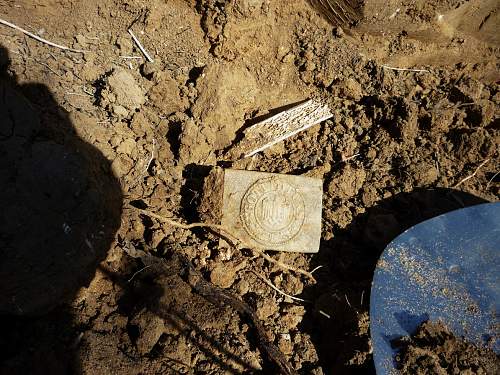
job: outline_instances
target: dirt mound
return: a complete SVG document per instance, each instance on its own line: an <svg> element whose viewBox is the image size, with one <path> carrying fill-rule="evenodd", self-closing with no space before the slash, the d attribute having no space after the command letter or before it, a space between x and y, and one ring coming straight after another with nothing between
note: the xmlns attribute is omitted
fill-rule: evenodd
<svg viewBox="0 0 500 375"><path fill-rule="evenodd" d="M441 323L424 322L417 330L415 334L409 338L399 341L397 345L402 347L397 359L401 373L406 374L455 374L462 373L485 374L497 374L500 370L500 357L490 349L477 347L455 336Z"/></svg>
<svg viewBox="0 0 500 375"><path fill-rule="evenodd" d="M467 20L478 1L364 1L364 16L351 26L332 25L306 0L280 1L258 0L136 0L64 1L40 0L0 3L1 17L45 38L90 52L80 54L60 51L2 26L1 44L11 59L1 56L0 66L34 107L41 129L25 149L23 134L15 140L16 157L0 158L2 170L14 175L14 164L31 170L23 212L10 199L16 187L8 185L2 219L21 244L29 228L49 245L32 240L34 258L7 247L0 231L1 268L11 275L12 254L20 253L20 284L30 282L38 293L57 298L50 286L60 287L67 275L75 275L70 301L41 317L26 319L11 315L0 317L0 373L38 373L177 373L276 372L246 319L227 308L208 305L179 274L162 279L140 259L145 255L167 260L177 253L186 257L206 280L211 280L246 303L261 320L270 340L296 372L305 374L373 372L369 334L368 297L375 262L386 244L408 227L433 216L465 206L499 199L500 94L498 88L498 49L490 35L497 16L493 2L487 2L467 28ZM200 229L190 231L165 225L138 212L137 206L183 221L211 220L219 215L202 196L203 186L214 186L208 175L214 166L319 177L324 181L322 240L318 255L269 253L273 258L314 272L315 284L244 250L220 247L218 236ZM250 125L281 108L311 97L327 103L335 117L247 159L228 164L224 157ZM184 321L174 330L154 307L154 303L166 298L170 309L176 309L202 328L188 328ZM130 27L155 61L147 63L127 32ZM28 127L35 127L32 112L25 104L17 113ZM262 277L287 294L309 301L302 305L275 291ZM119 218L114 214L115 199L125 201ZM10 314L19 314L10 297L4 300ZM69 244L64 228L66 222L77 239ZM48 214L55 226L40 226ZM31 203L46 202L41 212ZM97 253L88 252L87 238ZM89 147L97 161L87 158ZM38 270L43 278L29 278ZM104 238L97 237L104 224ZM24 298L39 306L37 299Z"/></svg>

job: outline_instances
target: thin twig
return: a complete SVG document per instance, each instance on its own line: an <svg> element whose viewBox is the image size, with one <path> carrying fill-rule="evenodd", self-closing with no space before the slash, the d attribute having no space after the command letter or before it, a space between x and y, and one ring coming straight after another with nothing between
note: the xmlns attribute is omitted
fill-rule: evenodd
<svg viewBox="0 0 500 375"><path fill-rule="evenodd" d="M87 96L89 95L80 93L72 92L68 92L64 93L67 95L74 96L89 97Z"/></svg>
<svg viewBox="0 0 500 375"><path fill-rule="evenodd" d="M121 58L126 59L143 59L143 57L141 56L120 56Z"/></svg>
<svg viewBox="0 0 500 375"><path fill-rule="evenodd" d="M258 277L265 283L273 289L282 295L291 299L294 300L305 303L310 303L312 302L298 297L295 297L286 293L275 286L272 282L268 280L257 272L252 270L251 272L255 274Z"/></svg>
<svg viewBox="0 0 500 375"><path fill-rule="evenodd" d="M92 97L94 97L95 94L87 89L84 84L82 90L87 94Z"/></svg>
<svg viewBox="0 0 500 375"><path fill-rule="evenodd" d="M154 159L155 149L156 144L156 140L154 137L152 140L152 149L151 156L146 166L144 173L146 173L149 169L150 166Z"/></svg>
<svg viewBox="0 0 500 375"><path fill-rule="evenodd" d="M400 8L398 8L394 11L395 12L388 17L390 19L391 19L395 18L399 13L400 12Z"/></svg>
<svg viewBox="0 0 500 375"><path fill-rule="evenodd" d="M73 52L82 53L88 52L90 51L74 49L51 42L16 25L4 20L0 18L0 24L2 24L8 27L10 27L21 32L30 37L38 41L53 47Z"/></svg>
<svg viewBox="0 0 500 375"><path fill-rule="evenodd" d="M316 267L311 271L309 272L312 274L319 269L324 267L324 265L320 265Z"/></svg>
<svg viewBox="0 0 500 375"><path fill-rule="evenodd" d="M26 46L29 57L30 56L32 55L31 49L29 45L27 36L25 35L24 34L24 39Z"/></svg>
<svg viewBox="0 0 500 375"><path fill-rule="evenodd" d="M480 164L472 174L466 177L460 181L455 185L452 187L456 188L465 182L474 177L475 177L478 172L490 159L486 159Z"/></svg>
<svg viewBox="0 0 500 375"><path fill-rule="evenodd" d="M455 108L459 108L465 106L475 105L477 103L473 102L469 102L471 103L465 103L457 104Z"/></svg>
<svg viewBox="0 0 500 375"><path fill-rule="evenodd" d="M329 319L331 319L331 316L323 311L322 310L318 310L318 312L324 316Z"/></svg>
<svg viewBox="0 0 500 375"><path fill-rule="evenodd" d="M134 279L136 275L145 270L151 267L151 265L147 265L149 266L146 266L139 270L134 273L131 278L127 280L127 283L129 283Z"/></svg>
<svg viewBox="0 0 500 375"><path fill-rule="evenodd" d="M175 220L156 214L152 212L134 207L139 212L147 216L157 219L175 227L188 230L195 228L208 228L213 230L218 234L224 237L228 237L236 248L236 244L238 244L244 248L248 248L272 263L287 271L291 271L305 276L314 281L315 280L311 273L279 261L271 257L262 250L259 249L252 246L240 239L227 228L219 224L199 223L183 224Z"/></svg>
<svg viewBox="0 0 500 375"><path fill-rule="evenodd" d="M60 77L62 77L62 74L56 71L50 67L51 66L47 64L37 60L37 59L30 57L26 57L26 59L31 60L43 66L56 75Z"/></svg>
<svg viewBox="0 0 500 375"><path fill-rule="evenodd" d="M351 156L347 157L346 158L342 157L342 162L346 162L351 160L355 158L360 155L362 154L358 153Z"/></svg>
<svg viewBox="0 0 500 375"><path fill-rule="evenodd" d="M352 308L352 306L349 301L346 294L345 293L345 297L346 301L350 308Z"/></svg>
<svg viewBox="0 0 500 375"><path fill-rule="evenodd" d="M84 335L84 332L80 332L71 345L70 348L75 349L79 344Z"/></svg>
<svg viewBox="0 0 500 375"><path fill-rule="evenodd" d="M499 172L495 173L492 177L488 182L486 186L486 189L488 189L490 184L491 184L491 182L500 174L500 170Z"/></svg>
<svg viewBox="0 0 500 375"><path fill-rule="evenodd" d="M421 69L402 68L393 67L385 65L382 65L382 67L388 69L398 71L403 71L420 72L429 72L429 70Z"/></svg>
<svg viewBox="0 0 500 375"><path fill-rule="evenodd" d="M128 29L128 31L134 41L140 50L144 55L146 59L150 62L152 62L154 61L142 45L138 39L134 34L131 29Z"/></svg>

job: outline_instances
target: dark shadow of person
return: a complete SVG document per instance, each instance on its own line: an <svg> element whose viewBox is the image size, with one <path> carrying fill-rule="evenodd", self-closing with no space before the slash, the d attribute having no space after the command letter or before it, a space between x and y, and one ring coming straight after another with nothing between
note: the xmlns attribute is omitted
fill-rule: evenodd
<svg viewBox="0 0 500 375"><path fill-rule="evenodd" d="M10 63L7 51L0 46L0 328L0 373L54 373L54 368L44 368L44 358L37 364L30 363L34 356L22 357L22 353L36 352L45 349L29 347L47 342L48 338L35 341L40 334L29 330L40 328L40 322L58 306L72 299L79 288L87 285L93 277L98 264L104 259L120 224L122 201L122 194L119 182L111 172L110 165L98 149L80 139L76 134L66 111L57 104L47 87L42 84L18 84L16 78L7 71ZM55 323L53 335L68 328L61 326L70 319L60 317L60 322Z"/></svg>
<svg viewBox="0 0 500 375"><path fill-rule="evenodd" d="M457 190L442 188L418 189L408 193L401 193L377 203L352 220L348 227L337 232L331 240L323 241L319 253L313 258L311 268L320 265L326 266L315 274L318 283L304 291L303 296L316 302L314 306L308 310L300 328L310 333L316 348L324 371L328 374L375 374L369 341L369 322L368 317L371 282L378 258L389 243L404 231L421 222L453 210L486 202L480 198ZM326 313L329 318L319 312Z"/></svg>

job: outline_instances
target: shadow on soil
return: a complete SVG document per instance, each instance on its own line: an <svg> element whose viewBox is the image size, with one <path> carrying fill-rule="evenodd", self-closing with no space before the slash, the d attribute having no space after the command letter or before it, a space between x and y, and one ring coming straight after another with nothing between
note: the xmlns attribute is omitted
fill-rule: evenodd
<svg viewBox="0 0 500 375"><path fill-rule="evenodd" d="M9 61L6 50L0 47L0 330L0 373L17 374L61 374L74 372L72 343L76 339L71 317L60 305L73 299L78 289L90 282L100 261L104 259L120 223L122 198L119 182L113 177L109 163L97 149L78 138L67 113L56 102L46 86L39 84L20 84L8 73ZM319 354L325 373L374 373L373 365L356 366L361 354L368 352L368 322L359 318L367 311L371 281L377 259L387 244L400 233L419 222L452 210L485 202L477 197L448 189L433 189L401 194L381 202L353 220L350 226L323 243L312 265L327 265L316 273L318 284L304 291L304 298L316 301L315 306L308 311L301 328L311 334ZM193 329L211 352L216 344L189 319L168 303L161 305L152 300L143 302L156 314L169 321L180 330ZM249 366L226 350L225 354L240 365ZM196 199L185 191L183 201ZM319 310L325 312L330 318L320 314Z"/></svg>
<svg viewBox="0 0 500 375"><path fill-rule="evenodd" d="M241 373L237 367L250 369L254 367L208 333L183 308L191 306L195 298L203 302L202 311L212 304L215 315L222 304L230 305L251 323L257 318L244 304L200 281L190 285L180 277L186 274L186 266L179 262L156 259L157 267L152 267L130 281L99 266L105 258L120 224L123 198L120 184L111 171L110 163L100 151L78 137L67 113L57 102L44 84L21 84L8 72L10 63L7 50L0 46L0 314L0 374L78 374L84 371L79 361L79 329L67 305L74 299L79 289L88 285L98 268L124 289L119 305L120 313L137 318L138 311L145 310L161 319L172 329L187 334L191 345L196 345L205 356L227 373ZM150 354L138 353L137 328L132 321L128 326L128 335L137 348L123 355L134 362L153 357L157 351L166 369L177 360L165 358L161 348L170 344L160 339ZM182 192L184 207L192 206L207 170L191 166L186 171L187 184ZM255 334L253 345L258 345L259 337ZM268 346L273 355L278 351L272 346ZM185 211L187 218L195 214L191 211ZM119 362L122 357L107 359ZM139 206L145 203L139 200L134 203ZM222 362L221 355L228 359Z"/></svg>
<svg viewBox="0 0 500 375"><path fill-rule="evenodd" d="M110 164L98 150L77 136L67 112L57 104L47 87L42 84L19 84L14 76L8 72L10 62L7 50L0 46L0 289L0 373L19 374L49 374L68 373L72 354L67 342L74 340L70 316L60 306L74 297L79 288L88 284L95 274L97 264L105 258L120 222L122 201L122 194L119 182L112 174Z"/></svg>
<svg viewBox="0 0 500 375"><path fill-rule="evenodd" d="M318 281L316 285L306 289L303 294L304 298L315 301L314 306L309 309L303 321L301 329L310 333L317 349L325 374L375 374L371 354L366 362L365 357L370 350L368 346L369 330L368 314L371 283L376 263L383 250L398 235L416 224L449 211L486 202L484 200L466 193L450 189L439 188L437 189L418 189L409 193L402 193L378 203L354 219L348 227L337 233L331 240L323 242L319 253L313 259L311 266L326 265L315 274ZM320 314L320 310L330 317Z"/></svg>
<svg viewBox="0 0 500 375"><path fill-rule="evenodd" d="M240 372L233 367L236 364L245 368L252 368L251 364L247 363L232 352L231 348L226 348L214 337L200 326L200 322L189 315L198 315L193 306L197 305L197 309L205 309L207 313L221 309L222 305L212 305L210 301L197 294L189 283L189 266L187 260L179 256L169 253L165 258L159 258L144 254L140 259L143 265L143 271L132 280L128 281L120 275L101 268L114 282L122 287L124 292L119 301L119 310L122 315L130 317L128 328L128 334L137 349L128 354L131 357L141 361L141 352L144 345L144 339L148 334L147 330L158 320L152 316L159 318L162 328L162 333L152 350L148 348L143 352L150 352L145 355L153 359L157 356L164 359L168 358L167 347L177 344L170 339L180 333L186 336L189 344L197 347L213 363L217 364L219 368L229 374L236 374ZM182 367L191 369L191 365L182 363ZM221 355L227 358L226 362L221 359Z"/></svg>

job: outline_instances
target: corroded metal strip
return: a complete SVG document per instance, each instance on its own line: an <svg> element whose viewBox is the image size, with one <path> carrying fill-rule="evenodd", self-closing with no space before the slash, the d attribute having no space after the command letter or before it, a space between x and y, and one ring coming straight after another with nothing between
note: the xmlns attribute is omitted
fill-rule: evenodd
<svg viewBox="0 0 500 375"><path fill-rule="evenodd" d="M232 158L248 157L268 148L275 144L284 140L312 126L328 119L333 116L328 106L322 104L314 100L309 100L305 102L275 115L246 129L242 141L233 148L230 152Z"/></svg>

